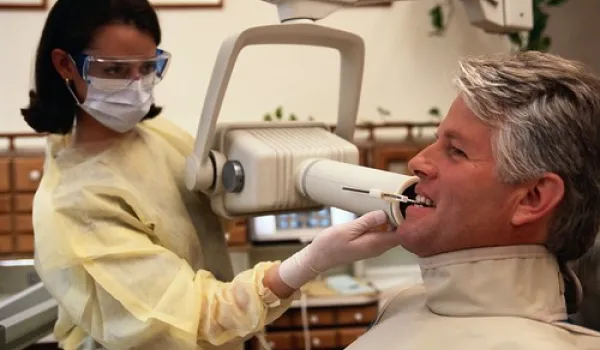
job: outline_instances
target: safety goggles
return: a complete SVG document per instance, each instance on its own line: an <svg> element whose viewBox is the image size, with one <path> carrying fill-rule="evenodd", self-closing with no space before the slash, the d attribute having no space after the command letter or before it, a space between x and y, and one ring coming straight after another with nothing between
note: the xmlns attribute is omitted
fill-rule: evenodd
<svg viewBox="0 0 600 350"><path fill-rule="evenodd" d="M171 57L170 53L161 49L157 49L155 56L150 58L122 57L106 57L83 54L76 55L73 59L82 78L89 84L97 88L105 90L117 91L125 89L135 81L139 81L143 88L152 88L163 79L167 71Z"/></svg>

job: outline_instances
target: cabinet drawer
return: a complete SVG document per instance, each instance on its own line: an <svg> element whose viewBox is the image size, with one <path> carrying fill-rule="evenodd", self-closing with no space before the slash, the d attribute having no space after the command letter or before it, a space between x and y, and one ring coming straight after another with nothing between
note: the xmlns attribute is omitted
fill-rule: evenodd
<svg viewBox="0 0 600 350"><path fill-rule="evenodd" d="M266 333L265 337L268 344L272 350L292 350L295 348L293 344L293 334L290 332L275 332L271 333ZM255 349L263 349L263 347L256 341Z"/></svg>
<svg viewBox="0 0 600 350"><path fill-rule="evenodd" d="M21 234L16 237L16 244L15 251L21 253L32 253L34 250L34 236L31 234Z"/></svg>
<svg viewBox="0 0 600 350"><path fill-rule="evenodd" d="M357 307L353 307L341 308L337 310L337 323L340 325L360 325L369 324L373 322L376 318L378 314L378 305L373 305L371 306Z"/></svg>
<svg viewBox="0 0 600 350"><path fill-rule="evenodd" d="M358 327L356 328L342 328L338 330L338 346L343 348L347 347L355 341L367 331L368 327Z"/></svg>
<svg viewBox="0 0 600 350"><path fill-rule="evenodd" d="M269 325L267 326L270 328L288 328L292 327L293 323L292 316L290 312L291 311L288 311Z"/></svg>
<svg viewBox="0 0 600 350"><path fill-rule="evenodd" d="M15 216L14 229L16 232L25 233L32 233L33 231L32 218L31 214L16 214Z"/></svg>
<svg viewBox="0 0 600 350"><path fill-rule="evenodd" d="M12 230L11 220L11 216L8 214L4 214L0 213L0 235L3 234L10 233Z"/></svg>
<svg viewBox="0 0 600 350"><path fill-rule="evenodd" d="M11 211L12 209L12 199L10 194L4 193L0 193L0 213L6 213Z"/></svg>
<svg viewBox="0 0 600 350"><path fill-rule="evenodd" d="M44 161L44 157L18 157L14 159L14 179L15 189L18 191L35 191L37 188L41 179L42 175Z"/></svg>
<svg viewBox="0 0 600 350"><path fill-rule="evenodd" d="M332 330L326 329L328 330L310 330L310 336L309 341L312 349L327 349L336 348L337 344L336 335L336 330L330 329ZM300 349L304 349L305 345L304 332L300 331L294 333L294 343L296 347Z"/></svg>
<svg viewBox="0 0 600 350"><path fill-rule="evenodd" d="M0 254L7 253L12 253L13 251L13 241L12 236L4 236L0 235Z"/></svg>
<svg viewBox="0 0 600 350"><path fill-rule="evenodd" d="M8 158L0 157L0 192L9 192L10 190L10 158Z"/></svg>
<svg viewBox="0 0 600 350"><path fill-rule="evenodd" d="M246 227L245 220L238 220L236 221L230 221L226 222L225 226L225 230L226 240L229 245L239 245L247 243L247 232Z"/></svg>
<svg viewBox="0 0 600 350"><path fill-rule="evenodd" d="M15 204L14 202L15 211L23 213L23 212L28 213L32 212L32 207L34 194L32 193L20 193L22 194L17 194L15 197Z"/></svg>
<svg viewBox="0 0 600 350"><path fill-rule="evenodd" d="M335 311L332 309L310 309L310 307L307 311L307 319L309 326L313 327L316 326L328 326L335 325ZM300 310L295 310L293 314L293 320L295 326L302 327L302 315Z"/></svg>

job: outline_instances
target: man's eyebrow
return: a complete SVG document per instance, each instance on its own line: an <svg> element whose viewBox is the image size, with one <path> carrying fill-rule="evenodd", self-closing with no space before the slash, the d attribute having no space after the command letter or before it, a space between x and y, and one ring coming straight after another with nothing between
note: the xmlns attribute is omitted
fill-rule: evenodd
<svg viewBox="0 0 600 350"><path fill-rule="evenodd" d="M456 139L454 140L461 141L466 142L466 141L465 137L458 132L453 130L446 130L442 132L441 135L445 138L452 139ZM434 137L439 138L440 134L436 130L435 135L436 136Z"/></svg>

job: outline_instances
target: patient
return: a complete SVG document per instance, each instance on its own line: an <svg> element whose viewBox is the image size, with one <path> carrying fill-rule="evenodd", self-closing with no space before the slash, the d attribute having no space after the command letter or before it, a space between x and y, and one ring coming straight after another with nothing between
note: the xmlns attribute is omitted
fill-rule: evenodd
<svg viewBox="0 0 600 350"><path fill-rule="evenodd" d="M406 213L406 220L398 229L402 246L418 256L424 284L404 290L389 302L370 331L353 343L348 349L424 349L505 349L510 350L529 349L600 349L600 334L590 328L597 326L598 304L593 298L598 296L598 287L582 286L568 264L581 258L575 265L584 282L597 282L598 253L585 255L593 245L600 225L600 80L579 64L549 54L525 52L515 54L462 60L456 82L458 95L438 130L436 141L411 160L409 167L420 179L416 193L432 200L434 207L410 206ZM588 308L597 308L577 314L577 321L588 328L575 325L570 317L580 306ZM591 293L582 299L582 290Z"/></svg>

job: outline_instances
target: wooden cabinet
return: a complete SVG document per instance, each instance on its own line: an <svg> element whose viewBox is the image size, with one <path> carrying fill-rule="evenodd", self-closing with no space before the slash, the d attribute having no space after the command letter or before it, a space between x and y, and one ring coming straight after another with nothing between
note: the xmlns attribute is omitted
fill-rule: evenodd
<svg viewBox="0 0 600 350"><path fill-rule="evenodd" d="M0 139L9 139L9 148L0 151L0 259L32 258L34 249L34 242L32 216L32 210L33 198L43 175L44 149L21 149L16 146L17 141L23 138L43 138L45 135L31 134L0 134ZM245 219L236 221L224 221L224 229L229 246L239 246L247 243L246 224Z"/></svg>
<svg viewBox="0 0 600 350"><path fill-rule="evenodd" d="M408 174L409 173L407 165L408 161L429 145L434 141L431 131L440 125L436 122L387 122L378 124L367 123L362 125L357 125L357 130L367 131L367 139L355 142L359 150L360 160L360 165L385 170ZM381 131L387 131L388 136L380 139L376 134ZM389 133L393 134L398 133L399 137L390 138Z"/></svg>
<svg viewBox="0 0 600 350"><path fill-rule="evenodd" d="M0 154L0 257L4 258L8 257L13 258L25 257L30 258L33 253L34 247L32 217L32 207L33 197L43 174L43 165L44 159L43 152L41 150L27 152L9 151Z"/></svg>
<svg viewBox="0 0 600 350"><path fill-rule="evenodd" d="M377 169L386 170L403 174L410 174L408 167L408 162L414 157L423 149L427 146L414 143L399 143L397 144L383 144L374 148L372 152L372 167Z"/></svg>
<svg viewBox="0 0 600 350"><path fill-rule="evenodd" d="M305 350L305 342L309 341L312 349L342 349L346 347L367 331L369 325L374 322L378 314L378 306L377 297L374 300L355 304L347 304L313 307L308 307L306 311L306 319L309 329L308 333L304 333L302 311L300 307L292 307L278 319L267 327L265 334L266 341L273 350ZM262 349L257 339L253 338L247 345L247 349L252 350Z"/></svg>

